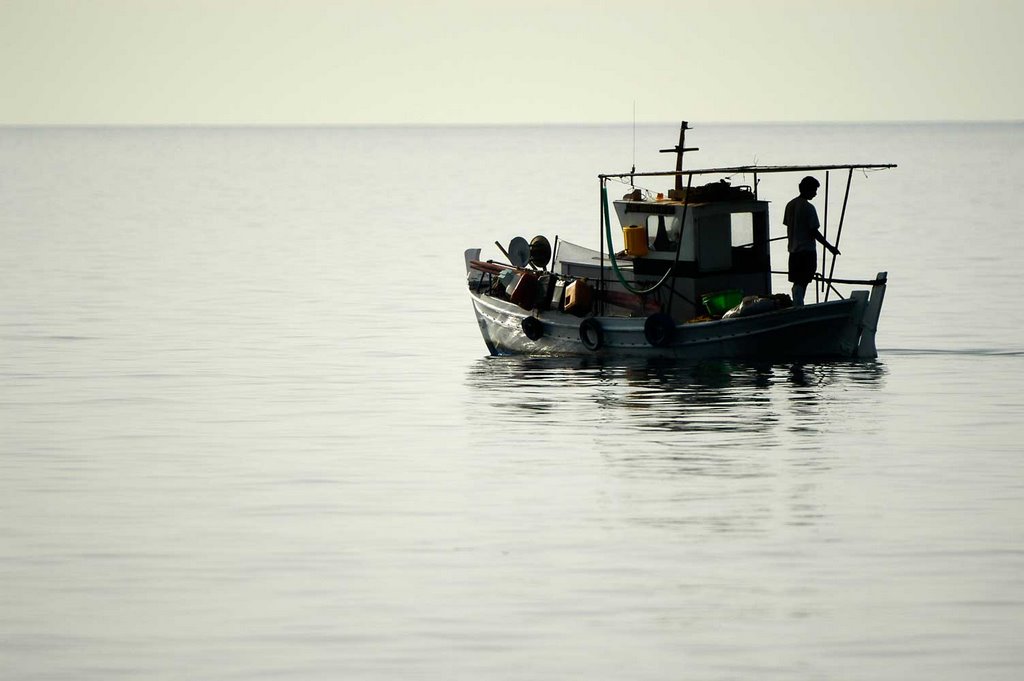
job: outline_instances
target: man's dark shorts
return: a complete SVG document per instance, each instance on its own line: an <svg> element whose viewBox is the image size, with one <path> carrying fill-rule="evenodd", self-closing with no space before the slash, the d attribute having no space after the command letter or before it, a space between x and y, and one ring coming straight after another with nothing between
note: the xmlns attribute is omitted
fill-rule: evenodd
<svg viewBox="0 0 1024 681"><path fill-rule="evenodd" d="M811 281L816 270L817 263L816 252L812 251L803 251L789 254L789 281L796 284L807 284Z"/></svg>

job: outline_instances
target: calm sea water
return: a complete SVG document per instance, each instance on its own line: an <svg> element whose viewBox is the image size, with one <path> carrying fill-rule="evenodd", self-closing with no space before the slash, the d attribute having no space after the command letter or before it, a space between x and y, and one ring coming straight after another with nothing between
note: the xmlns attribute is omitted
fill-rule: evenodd
<svg viewBox="0 0 1024 681"><path fill-rule="evenodd" d="M1018 679L1024 672L1024 393L1024 306L1018 301L1024 185L1024 125L696 126L690 164L896 162L898 169L854 177L836 276L859 278L890 272L875 361L795 364L596 362L592 360L487 358L464 288L462 249L537 234L593 245L599 213L597 173L668 167L673 126L618 127L359 129L0 129L0 679ZM759 188L779 212L800 178L769 178ZM830 175L830 221L834 230L846 177Z"/></svg>

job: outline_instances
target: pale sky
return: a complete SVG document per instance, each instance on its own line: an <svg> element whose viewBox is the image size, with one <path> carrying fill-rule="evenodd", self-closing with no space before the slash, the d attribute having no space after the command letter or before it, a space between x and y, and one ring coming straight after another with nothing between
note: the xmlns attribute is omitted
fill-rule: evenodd
<svg viewBox="0 0 1024 681"><path fill-rule="evenodd" d="M1024 0L638 0L617 3L598 0L501 1L439 0L0 0L0 124L410 124L631 122L656 122L690 120L707 122L810 121L1024 120L1024 38Z"/></svg>

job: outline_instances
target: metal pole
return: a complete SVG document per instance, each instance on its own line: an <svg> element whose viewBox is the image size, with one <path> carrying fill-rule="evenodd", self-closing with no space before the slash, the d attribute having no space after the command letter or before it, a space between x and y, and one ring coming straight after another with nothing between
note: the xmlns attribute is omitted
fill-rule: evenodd
<svg viewBox="0 0 1024 681"><path fill-rule="evenodd" d="M601 177L600 182L599 200L600 224L600 264L598 284L598 291L603 294L604 288L604 258L605 240L604 236L605 232L605 215L604 206L606 191L606 182L605 178ZM600 307L600 311L603 315L603 303L599 302ZM603 295L596 296L600 302L603 298ZM611 248L611 243L608 247Z"/></svg>
<svg viewBox="0 0 1024 681"><path fill-rule="evenodd" d="M849 171L841 213L834 247L838 250L842 230L845 218L853 172L854 168L850 168ZM835 267L836 257L833 253L833 255L828 280L830 287ZM828 302L829 293L829 289L826 289L825 301Z"/></svg>
<svg viewBox="0 0 1024 681"><path fill-rule="evenodd" d="M686 222L686 218L688 211L688 200L684 200L683 207L675 257L671 266L671 275L670 292L667 313L671 314L672 305L676 294L675 284L676 282L676 270L680 259L682 243ZM692 181L692 174L687 174L686 196L688 197L690 192ZM697 307L695 301L693 306Z"/></svg>
<svg viewBox="0 0 1024 681"><path fill-rule="evenodd" d="M685 148L685 135L688 125L684 120L681 124L678 150L676 164L676 172L675 189L678 191L682 189L682 177L680 173L682 169L683 155Z"/></svg>
<svg viewBox="0 0 1024 681"><path fill-rule="evenodd" d="M829 197L829 187L830 171L826 171L824 204L823 237L827 240ZM826 265L827 251L823 248L823 254L821 268L822 275L824 275ZM820 280L817 285L817 289L820 291L824 289L824 283Z"/></svg>

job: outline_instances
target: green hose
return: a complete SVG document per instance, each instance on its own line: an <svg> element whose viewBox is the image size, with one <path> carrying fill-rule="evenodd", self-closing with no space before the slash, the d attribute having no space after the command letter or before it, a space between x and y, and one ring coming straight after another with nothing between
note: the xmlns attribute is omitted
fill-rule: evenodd
<svg viewBox="0 0 1024 681"><path fill-rule="evenodd" d="M622 274L618 266L614 251L609 213L607 191L607 187L602 184L601 193L605 227L609 253L609 258L614 272L619 281L626 290L636 295L646 295L656 290L663 285L671 274L673 269L671 266L659 281L651 287L647 289L634 289L626 280Z"/></svg>

